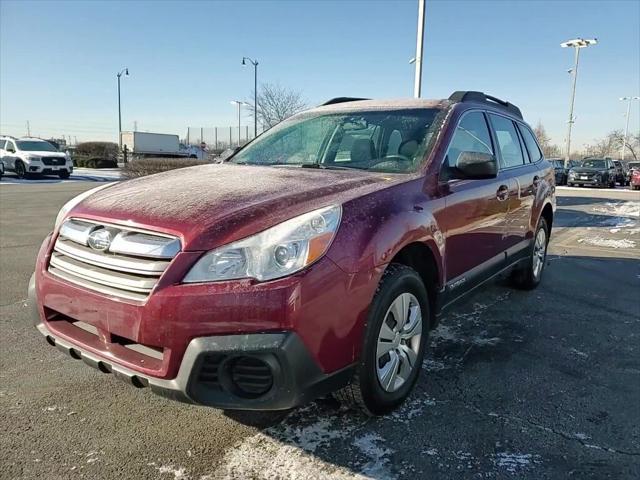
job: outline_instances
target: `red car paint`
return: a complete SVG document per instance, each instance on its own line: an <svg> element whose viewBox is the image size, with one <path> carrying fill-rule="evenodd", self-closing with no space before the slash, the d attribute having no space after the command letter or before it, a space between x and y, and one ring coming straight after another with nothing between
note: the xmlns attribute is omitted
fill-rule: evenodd
<svg viewBox="0 0 640 480"><path fill-rule="evenodd" d="M121 183L98 192L76 206L69 215L176 235L182 241L182 251L175 257L146 301L118 299L76 286L51 275L47 269L57 230L45 240L38 256L35 279L38 313L53 334L98 356L150 377L169 379L176 377L187 344L194 338L227 334L295 331L323 372L332 373L358 360L368 308L386 266L407 246L418 245L429 250L437 271L432 293L443 294L452 289L443 306L463 292L454 291L457 283L466 281L465 273L531 240L543 208L555 210L554 170L546 160L511 171L501 171L496 179L439 181L439 170L460 116L479 105L460 103L451 105L433 146L416 173L406 174L295 169L224 164L193 167ZM330 249L319 261L297 274L271 281L237 280L213 283L184 284L181 279L206 251L252 235L290 218L321 207L342 204L342 221ZM152 347L164 348L164 360L140 362L140 358L111 339L115 336ZM58 319L60 315L96 326L99 338L79 333ZM509 188L508 201L497 202L496 189L503 184ZM482 104L485 111L499 111Z"/></svg>
<svg viewBox="0 0 640 480"><path fill-rule="evenodd" d="M631 174L630 177L630 185L632 189L640 189L640 169L633 169Z"/></svg>

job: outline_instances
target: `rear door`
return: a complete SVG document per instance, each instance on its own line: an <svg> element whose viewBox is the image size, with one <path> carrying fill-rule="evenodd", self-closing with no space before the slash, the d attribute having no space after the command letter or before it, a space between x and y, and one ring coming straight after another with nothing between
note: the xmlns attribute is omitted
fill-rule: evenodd
<svg viewBox="0 0 640 480"><path fill-rule="evenodd" d="M485 114L481 111L471 111L464 114L458 123L442 166L440 181L441 192L445 198L445 208L434 215L445 236L445 268L447 281L451 290L462 285L471 286L502 263L504 221L507 210L508 187L499 174L497 179L460 179L456 173L456 164L460 153L465 151L494 154L495 152Z"/></svg>
<svg viewBox="0 0 640 480"><path fill-rule="evenodd" d="M537 188L540 179L537 173L537 168L530 161L529 155L516 123L506 116L490 113L489 116L496 142L501 168L509 187L508 209L505 222L504 243L505 251L512 255L524 250L528 245L530 233L530 221Z"/></svg>

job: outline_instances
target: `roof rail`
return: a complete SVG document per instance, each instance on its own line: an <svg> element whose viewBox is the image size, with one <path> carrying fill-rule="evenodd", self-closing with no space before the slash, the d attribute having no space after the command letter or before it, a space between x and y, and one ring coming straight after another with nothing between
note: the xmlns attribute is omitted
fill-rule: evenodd
<svg viewBox="0 0 640 480"><path fill-rule="evenodd" d="M519 108L513 104L493 96L487 95L485 93L477 91L455 91L449 98L450 101L455 102L471 102L486 103L503 109L522 120L522 114Z"/></svg>
<svg viewBox="0 0 640 480"><path fill-rule="evenodd" d="M370 100L367 98L343 97L335 97L321 104L320 106L324 106L342 103L349 102L357 101Z"/></svg>

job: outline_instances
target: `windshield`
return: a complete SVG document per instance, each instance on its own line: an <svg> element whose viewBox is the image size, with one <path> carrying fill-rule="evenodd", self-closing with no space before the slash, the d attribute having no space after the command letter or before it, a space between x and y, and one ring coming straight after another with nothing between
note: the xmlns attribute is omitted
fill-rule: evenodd
<svg viewBox="0 0 640 480"><path fill-rule="evenodd" d="M39 151L56 152L58 151L53 145L48 142L44 141L22 141L18 140L16 143L19 150L26 151Z"/></svg>
<svg viewBox="0 0 640 480"><path fill-rule="evenodd" d="M562 160L553 160L552 162L555 168L564 168L564 161Z"/></svg>
<svg viewBox="0 0 640 480"><path fill-rule="evenodd" d="M409 110L359 112L303 115L282 123L265 133L230 159L230 163L260 165L314 166L320 168L345 168L394 173L406 173L415 171L424 157L435 129L434 125L439 109L413 109Z"/></svg>
<svg viewBox="0 0 640 480"><path fill-rule="evenodd" d="M605 169L607 168L606 161L607 160L586 160L582 163L582 167L590 168Z"/></svg>
<svg viewBox="0 0 640 480"><path fill-rule="evenodd" d="M640 169L640 162L632 162L628 163L628 168L631 169Z"/></svg>

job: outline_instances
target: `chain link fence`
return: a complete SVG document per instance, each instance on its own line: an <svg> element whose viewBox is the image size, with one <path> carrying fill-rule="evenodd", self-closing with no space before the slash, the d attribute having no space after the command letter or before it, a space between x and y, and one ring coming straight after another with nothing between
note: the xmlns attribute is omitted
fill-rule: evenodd
<svg viewBox="0 0 640 480"><path fill-rule="evenodd" d="M197 145L206 144L208 149L218 151L243 145L253 138L253 126L244 125L246 126L212 127L188 127L186 135L182 142L189 145Z"/></svg>

